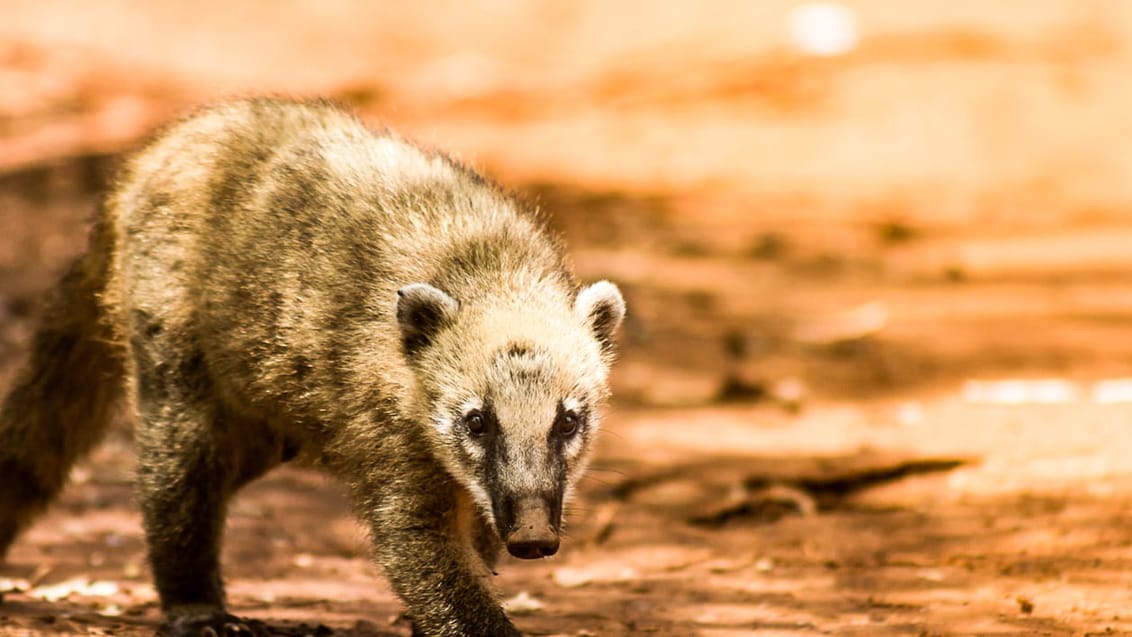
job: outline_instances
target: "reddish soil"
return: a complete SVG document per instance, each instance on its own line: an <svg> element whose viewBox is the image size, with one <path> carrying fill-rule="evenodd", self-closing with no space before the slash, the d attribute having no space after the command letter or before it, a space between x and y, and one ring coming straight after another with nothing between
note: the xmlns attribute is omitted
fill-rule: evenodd
<svg viewBox="0 0 1132 637"><path fill-rule="evenodd" d="M327 94L354 105L366 118L456 152L537 204L564 236L582 278L611 277L623 287L630 307L605 435L593 470L570 514L570 535L558 557L533 563L504 559L497 583L522 629L534 635L1132 635L1132 442L1128 386L1113 381L1132 376L1132 162L1117 141L1132 138L1132 9L1120 3L860 1L851 5L862 29L858 47L837 57L807 57L786 40L790 2L681 4L501 1L362 8L346 2L279 5L270 2L78 3L7 0L0 30L0 385L5 387L27 344L37 299L84 243L86 225L121 154L192 104L237 92ZM399 603L366 557L366 539L349 516L338 488L313 474L286 468L247 489L232 509L224 557L232 609L288 634L408 635ZM0 635L150 635L159 621L130 483L133 458L127 422L76 474L60 503L18 542L0 572Z"/></svg>

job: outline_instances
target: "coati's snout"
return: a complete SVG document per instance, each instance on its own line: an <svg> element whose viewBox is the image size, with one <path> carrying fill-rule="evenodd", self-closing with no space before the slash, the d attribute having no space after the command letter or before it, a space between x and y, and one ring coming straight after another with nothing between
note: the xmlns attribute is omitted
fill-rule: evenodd
<svg viewBox="0 0 1132 637"><path fill-rule="evenodd" d="M561 513L561 507L540 497L528 497L520 499L502 502L500 506L496 506L496 518L499 533L511 555L523 559L534 559L553 556L559 548L559 532Z"/></svg>

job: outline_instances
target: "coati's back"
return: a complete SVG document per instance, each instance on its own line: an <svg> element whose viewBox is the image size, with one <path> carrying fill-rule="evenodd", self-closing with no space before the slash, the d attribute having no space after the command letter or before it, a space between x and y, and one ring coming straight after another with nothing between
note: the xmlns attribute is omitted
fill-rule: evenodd
<svg viewBox="0 0 1132 637"><path fill-rule="evenodd" d="M429 282L484 315L521 307L526 322L569 312L575 285L555 244L495 186L439 153L428 153L389 133L373 133L353 117L324 102L289 102L264 99L221 105L196 114L177 125L131 163L110 208L121 240L112 297L124 299L119 314L129 331L173 330L199 343L212 375L229 394L266 416L281 408L298 420L327 421L327 408L358 409L379 390L404 392L409 380L401 361L401 343L393 313L398 288L415 281ZM359 373L371 382L359 387Z"/></svg>

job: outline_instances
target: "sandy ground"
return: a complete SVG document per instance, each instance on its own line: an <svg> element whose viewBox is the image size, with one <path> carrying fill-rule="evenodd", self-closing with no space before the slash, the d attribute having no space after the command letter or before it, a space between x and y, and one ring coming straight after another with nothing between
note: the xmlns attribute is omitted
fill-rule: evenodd
<svg viewBox="0 0 1132 637"><path fill-rule="evenodd" d="M522 629L536 635L1132 635L1132 437L1128 432L1132 346L1132 163L1119 141L1131 137L1132 9L1120 2L847 2L860 27L860 42L842 56L814 57L797 50L788 36L791 3L508 2L440 3L415 8L337 3L200 2L195 5L1 1L0 41L0 386L8 381L29 337L37 298L84 242L85 226L121 153L192 104L224 95L267 92L332 94L369 118L458 153L548 212L584 278L609 277L623 286L630 308L607 428L595 467L570 515L570 536L558 557L534 563L505 560L497 583ZM232 608L288 634L408 635L397 601L373 566L336 486L308 473L283 469L247 489L231 512L225 559ZM0 573L0 634L147 636L158 622L130 480L133 457L127 424L81 468L59 505L18 543Z"/></svg>

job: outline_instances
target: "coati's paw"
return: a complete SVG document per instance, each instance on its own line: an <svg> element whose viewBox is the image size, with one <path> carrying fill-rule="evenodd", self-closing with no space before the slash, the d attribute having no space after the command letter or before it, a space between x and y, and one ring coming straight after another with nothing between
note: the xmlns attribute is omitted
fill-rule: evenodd
<svg viewBox="0 0 1132 637"><path fill-rule="evenodd" d="M167 637L269 637L270 632L262 622L251 620L244 620L228 614L204 616L199 615L179 618L167 624L161 634Z"/></svg>
<svg viewBox="0 0 1132 637"><path fill-rule="evenodd" d="M501 637L526 637L511 625L502 630L504 631L497 634ZM411 623L411 637L428 637L428 635L420 629L418 627L415 623Z"/></svg>

